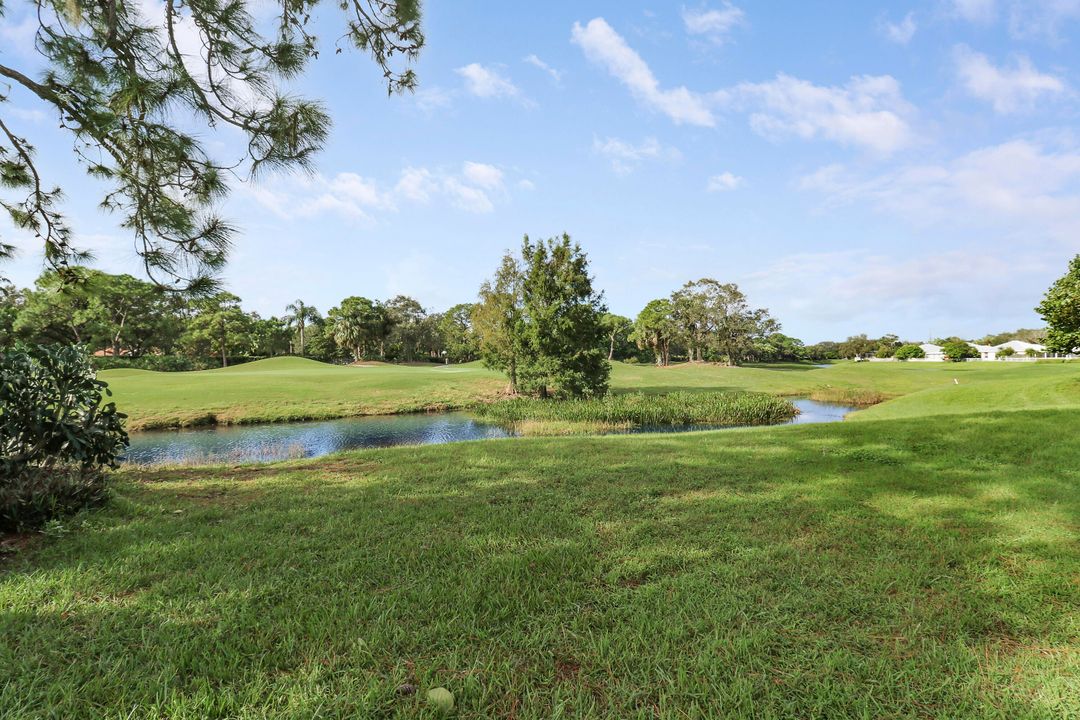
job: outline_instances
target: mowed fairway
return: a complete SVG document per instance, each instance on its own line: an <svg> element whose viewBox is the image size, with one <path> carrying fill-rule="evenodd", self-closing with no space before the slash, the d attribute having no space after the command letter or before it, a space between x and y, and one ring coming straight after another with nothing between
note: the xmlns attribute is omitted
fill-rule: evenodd
<svg viewBox="0 0 1080 720"><path fill-rule="evenodd" d="M277 422L458 408L493 395L505 387L505 380L477 364L462 366L399 366L384 364L337 366L289 356L216 370L176 373L129 370L102 371L99 376L109 384L119 409L129 414L129 430L221 423Z"/></svg>
<svg viewBox="0 0 1080 720"><path fill-rule="evenodd" d="M135 430L200 424L270 422L459 408L495 397L506 388L505 378L474 363L452 366L399 366L380 364L365 366L335 366L299 358L278 358L217 370L180 373L164 373L136 370L106 370L99 375L111 385L118 407L129 415L129 428ZM1012 408L1009 398L1029 385L1041 386L1059 379L1067 388L1080 373L1080 366L1058 363L842 363L823 368L805 364L783 364L732 368L709 364L684 364L667 367L613 363L611 386L614 392L637 391L648 392L750 390L790 396L803 395L842 400L868 393L875 400L924 391L948 391L958 380L962 388L981 386L1001 403L971 406Z"/></svg>

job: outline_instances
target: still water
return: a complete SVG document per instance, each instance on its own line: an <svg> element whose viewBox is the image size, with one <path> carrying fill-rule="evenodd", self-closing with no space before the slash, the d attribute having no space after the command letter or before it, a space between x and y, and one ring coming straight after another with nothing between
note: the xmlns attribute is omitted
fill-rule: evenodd
<svg viewBox="0 0 1080 720"><path fill-rule="evenodd" d="M463 441L512 437L515 433L498 425L480 421L461 413L437 413L350 418L326 421L213 427L181 430L132 433L126 461L140 464L240 462L266 462L285 459L315 457L343 450L408 445L437 444ZM792 401L802 412L788 424L836 422L856 408L800 399ZM664 432L715 429L709 426L640 427L626 432Z"/></svg>

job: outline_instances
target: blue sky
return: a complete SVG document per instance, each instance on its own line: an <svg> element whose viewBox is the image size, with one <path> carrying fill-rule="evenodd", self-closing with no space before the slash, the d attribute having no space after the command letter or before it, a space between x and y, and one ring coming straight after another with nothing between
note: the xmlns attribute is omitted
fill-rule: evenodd
<svg viewBox="0 0 1080 720"><path fill-rule="evenodd" d="M752 3L564 2L524 3L430 0L425 7L428 44L417 67L422 87L415 95L388 98L371 62L355 52L332 53L338 18L331 4L316 21L325 52L294 90L327 102L336 127L314 175L273 176L237 188L223 209L242 229L223 280L250 310L279 315L287 302L300 297L324 311L348 295L413 295L434 311L473 298L504 249L517 247L524 232L541 238L566 231L585 248L611 310L632 316L648 301L702 276L740 284L755 305L769 307L787 332L808 341L892 332L914 340L953 334L972 336L1040 323L1032 308L1080 247L1080 138L1077 134L1080 0L932 0L904 3ZM64 184L78 236L103 269L139 273L129 238L95 207L103 191L70 161L70 142L31 98L15 92L4 114L37 144L46 175ZM13 11L0 27L0 62L32 66L22 16ZM24 249L2 272L21 285L30 284L42 265L34 241L4 225L0 233ZM205 136L222 158L235 154L239 137L224 131Z"/></svg>

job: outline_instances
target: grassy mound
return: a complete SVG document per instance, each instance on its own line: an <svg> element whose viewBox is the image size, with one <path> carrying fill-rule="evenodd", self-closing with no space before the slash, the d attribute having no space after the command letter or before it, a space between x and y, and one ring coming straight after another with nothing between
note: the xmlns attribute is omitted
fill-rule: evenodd
<svg viewBox="0 0 1080 720"><path fill-rule="evenodd" d="M641 393L612 394L599 399L547 400L532 398L516 398L477 407L473 412L483 419L519 428L526 434L572 434L575 429L582 431L611 429L638 426L727 425L759 425L774 424L792 419L799 411L787 399L760 393L697 393L678 392L664 395L652 395Z"/></svg>

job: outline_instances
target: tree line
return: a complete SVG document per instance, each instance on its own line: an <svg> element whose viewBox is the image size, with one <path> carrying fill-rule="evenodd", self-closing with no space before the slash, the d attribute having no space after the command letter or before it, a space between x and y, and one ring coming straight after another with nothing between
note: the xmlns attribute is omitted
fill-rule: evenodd
<svg viewBox="0 0 1080 720"><path fill-rule="evenodd" d="M282 314L266 317L243 309L240 297L223 291L197 297L181 294L128 275L117 275L83 268L76 284L52 270L43 273L32 288L18 289L9 284L0 284L0 348L20 342L32 344L83 344L96 354L98 366L129 365L167 371L222 366L251 359L293 354L328 362L370 359L404 362L433 359L463 362L479 358L478 346L470 330L471 304L458 305L442 313L430 313L416 299L402 295L383 301L353 296L323 314L301 299L287 305Z"/></svg>
<svg viewBox="0 0 1080 720"><path fill-rule="evenodd" d="M458 363L481 359L490 367L505 371L514 390L544 394L555 388L576 395L602 392L607 379L607 360L654 363L662 367L676 361L727 363L825 361L834 359L922 357L917 344L890 333L876 338L864 334L808 345L781 332L781 324L764 308L754 308L737 285L704 278L688 282L666 297L650 300L634 319L607 311L601 292L594 291L586 254L566 235L535 243L526 236L518 253L505 253L492 277L481 286L477 300L434 313L412 297L401 295L384 300L351 295L324 313L300 298L286 306L282 314L266 317L243 309L240 298L226 291L200 295L182 294L131 276L80 268L78 283L49 269L28 289L19 289L0 281L0 348L23 342L33 344L83 344L96 353L98 366L130 365L165 370L196 369L291 353L330 363L381 359L389 362L444 361ZM995 344L1014 338L1040 342L1048 331L1022 328L1015 331L988 335L976 342ZM941 346L967 344L959 337L933 339Z"/></svg>

